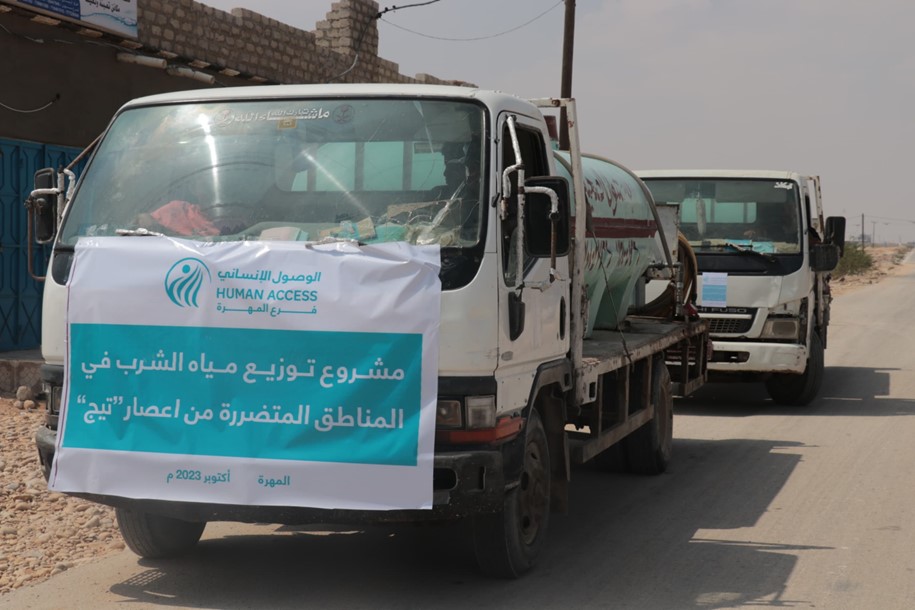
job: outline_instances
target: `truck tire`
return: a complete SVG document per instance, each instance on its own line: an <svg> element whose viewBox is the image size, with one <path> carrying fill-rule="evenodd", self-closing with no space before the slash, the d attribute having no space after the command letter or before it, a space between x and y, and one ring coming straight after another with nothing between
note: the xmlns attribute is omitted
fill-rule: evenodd
<svg viewBox="0 0 915 610"><path fill-rule="evenodd" d="M519 483L516 487L507 492L502 510L496 513L476 516L472 522L474 549L478 565L485 575L503 578L518 578L534 566L545 540L550 514L550 496L551 466L546 434L537 411L532 409L528 422L525 439L522 472Z"/></svg>
<svg viewBox="0 0 915 610"><path fill-rule="evenodd" d="M116 508L116 518L121 534L128 547L135 553L143 558L154 559L168 558L183 554L193 548L202 536L206 522L191 522L152 514L141 511L124 508Z"/></svg>
<svg viewBox="0 0 915 610"><path fill-rule="evenodd" d="M670 374L664 362L662 358L654 363L653 372L652 397L655 411L653 418L622 441L627 467L630 472L645 475L657 475L665 471L671 459L673 440L673 399Z"/></svg>
<svg viewBox="0 0 915 610"><path fill-rule="evenodd" d="M812 402L818 394L823 380L825 364L823 344L818 334L814 331L811 336L810 348L804 373L800 375L786 374L773 374L766 382L766 388L769 395L777 404L788 406L805 406Z"/></svg>

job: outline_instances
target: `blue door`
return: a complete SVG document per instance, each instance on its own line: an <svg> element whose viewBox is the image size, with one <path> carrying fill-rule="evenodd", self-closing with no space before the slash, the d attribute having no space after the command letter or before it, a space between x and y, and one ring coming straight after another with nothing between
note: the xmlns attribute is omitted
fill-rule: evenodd
<svg viewBox="0 0 915 610"><path fill-rule="evenodd" d="M77 148L49 146L31 142L0 139L0 351L32 349L41 345L41 311L43 282L35 280L30 274L28 265L27 216L24 203L32 189L34 173L42 167L64 167L82 151ZM32 272L37 276L45 276L51 247L32 245ZM75 170L82 169L82 163Z"/></svg>

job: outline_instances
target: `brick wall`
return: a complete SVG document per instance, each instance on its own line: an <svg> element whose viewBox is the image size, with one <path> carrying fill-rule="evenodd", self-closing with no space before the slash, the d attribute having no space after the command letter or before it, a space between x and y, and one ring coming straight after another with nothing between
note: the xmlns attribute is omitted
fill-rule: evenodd
<svg viewBox="0 0 915 610"><path fill-rule="evenodd" d="M425 74L410 77L400 74L398 64L378 57L378 31L376 17L380 6L373 0L340 0L332 4L324 20L317 23L315 32L301 30L246 9L235 9L225 12L191 0L138 0L138 40L143 46L139 52L181 59L200 69L249 79L257 82L284 83L362 82L463 84L457 81L447 81ZM358 49L358 63L347 73Z"/></svg>

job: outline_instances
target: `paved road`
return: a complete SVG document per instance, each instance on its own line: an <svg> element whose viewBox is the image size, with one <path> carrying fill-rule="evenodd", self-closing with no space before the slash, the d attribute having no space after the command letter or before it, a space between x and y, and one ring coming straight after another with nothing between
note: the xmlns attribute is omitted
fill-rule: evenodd
<svg viewBox="0 0 915 610"><path fill-rule="evenodd" d="M428 527L329 533L262 526L211 525L194 554L181 560L151 562L123 553L62 574L42 584L0 598L0 607L21 608L558 608L618 608L651 609L766 607L899 610L915 607L915 352L915 326L907 322L915 305L915 270L837 298L827 353L828 368L822 397L807 408L774 407L760 386L709 386L693 399L677 402L675 463L667 474L649 479L577 469L573 477L571 514L555 518L541 567L519 583L486 580L476 574L464 532L460 528Z"/></svg>

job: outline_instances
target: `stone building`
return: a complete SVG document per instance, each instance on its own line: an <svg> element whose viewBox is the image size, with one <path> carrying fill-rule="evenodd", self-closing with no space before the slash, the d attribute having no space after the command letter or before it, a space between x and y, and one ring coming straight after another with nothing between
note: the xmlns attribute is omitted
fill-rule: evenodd
<svg viewBox="0 0 915 610"><path fill-rule="evenodd" d="M39 0L0 0L0 141L0 351L33 349L40 345L41 285L48 253L46 248L28 248L26 215L23 203L32 187L34 172L41 167L69 165L105 128L113 114L127 100L149 94L195 88L260 84L337 82L452 83L426 75L407 76L400 73L398 65L378 56L378 4L373 0L338 0L312 31L304 31L242 8L228 13L191 0L111 0L106 4L132 18L120 20L114 28L92 22L57 7L74 3Z"/></svg>

